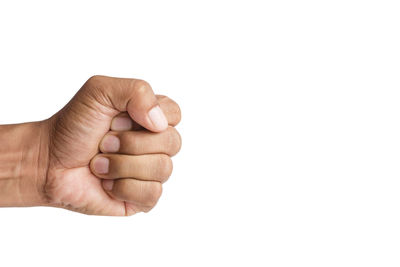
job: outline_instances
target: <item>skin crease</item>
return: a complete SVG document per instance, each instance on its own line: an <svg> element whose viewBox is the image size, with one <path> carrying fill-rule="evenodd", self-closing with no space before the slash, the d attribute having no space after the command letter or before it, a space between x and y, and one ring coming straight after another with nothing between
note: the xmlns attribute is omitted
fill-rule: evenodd
<svg viewBox="0 0 400 267"><path fill-rule="evenodd" d="M86 214L117 216L128 216L142 211L146 212L152 209L157 202L162 192L162 183L167 180L172 171L172 163L169 157L176 154L181 146L181 137L174 127L180 122L180 107L172 100L164 96L155 96L149 84L143 80L115 78L103 76L93 76L87 81L73 98L63 109L47 120L36 123L40 129L40 144L37 149L38 160L33 165L41 169L33 177L35 189L20 188L25 178L19 180L19 192L38 191L40 195L31 203L27 200L15 202L15 206L28 206L37 205L59 207ZM155 107L160 107L170 125L164 129L157 128L148 114ZM101 144L106 135L118 136L120 147L117 152L106 153ZM102 155L110 159L109 174L98 174L94 168L94 159ZM130 125L129 129L122 131L111 131L111 125L116 117L128 118ZM113 187L110 191L105 189L101 177L113 182ZM4 203L13 207L13 200L0 199L0 206ZM140 180L130 175L141 175ZM122 174L127 178L120 179Z"/></svg>

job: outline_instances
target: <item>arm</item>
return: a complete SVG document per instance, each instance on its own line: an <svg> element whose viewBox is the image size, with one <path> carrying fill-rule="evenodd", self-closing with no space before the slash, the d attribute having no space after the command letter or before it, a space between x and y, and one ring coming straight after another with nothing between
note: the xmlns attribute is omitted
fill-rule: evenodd
<svg viewBox="0 0 400 267"><path fill-rule="evenodd" d="M48 132L46 128L46 121L9 125L0 125L0 206L33 206L45 204L45 197L43 194L43 188L46 176L48 160Z"/></svg>

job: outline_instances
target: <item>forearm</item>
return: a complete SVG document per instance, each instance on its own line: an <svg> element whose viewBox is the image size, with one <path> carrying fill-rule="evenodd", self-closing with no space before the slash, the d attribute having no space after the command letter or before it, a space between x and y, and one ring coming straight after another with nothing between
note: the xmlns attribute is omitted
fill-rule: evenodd
<svg viewBox="0 0 400 267"><path fill-rule="evenodd" d="M45 204L44 187L46 179L48 160L48 131L45 130L46 122L34 122L29 123L10 125L0 125L0 206L4 207L9 206L34 206Z"/></svg>

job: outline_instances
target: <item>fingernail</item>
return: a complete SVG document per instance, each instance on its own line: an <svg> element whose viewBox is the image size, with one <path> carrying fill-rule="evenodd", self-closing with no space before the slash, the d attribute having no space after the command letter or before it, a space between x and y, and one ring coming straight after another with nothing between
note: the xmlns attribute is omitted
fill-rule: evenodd
<svg viewBox="0 0 400 267"><path fill-rule="evenodd" d="M168 123L166 118L164 114L159 106L155 106L150 110L148 114L150 119L152 122L154 127L158 130L164 130L168 127Z"/></svg>
<svg viewBox="0 0 400 267"><path fill-rule="evenodd" d="M96 173L100 174L104 174L108 173L109 169L109 159L104 157L99 157L95 159L93 163L93 167Z"/></svg>
<svg viewBox="0 0 400 267"><path fill-rule="evenodd" d="M118 152L120 147L120 141L118 137L114 135L106 135L103 139L101 145L103 152Z"/></svg>
<svg viewBox="0 0 400 267"><path fill-rule="evenodd" d="M108 191L111 191L113 187L114 183L114 180L105 179L102 181L103 187L104 189Z"/></svg>
<svg viewBox="0 0 400 267"><path fill-rule="evenodd" d="M133 125L131 118L126 116L121 116L119 117L115 117L112 122L111 125L111 130L118 131L126 131L131 129Z"/></svg>

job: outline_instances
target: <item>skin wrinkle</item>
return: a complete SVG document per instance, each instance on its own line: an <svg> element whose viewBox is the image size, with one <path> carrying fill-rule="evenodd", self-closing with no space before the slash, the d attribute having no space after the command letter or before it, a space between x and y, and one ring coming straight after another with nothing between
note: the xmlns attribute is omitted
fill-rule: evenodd
<svg viewBox="0 0 400 267"><path fill-rule="evenodd" d="M37 161L38 171L39 178L40 176L40 170L42 169L41 166L44 166L45 170L44 175L44 181L42 184L39 182L37 187L41 189L38 191L40 196L42 196L43 201L43 205L47 205L49 201L49 196L47 195L46 188L48 179L47 179L49 172L49 167L50 163L49 159L50 151L50 145L46 144L45 140L51 140L49 134L44 135L44 132L51 132L51 130L48 126L46 130L46 128L43 128L49 125L44 125L40 132L40 148L38 157Z"/></svg>
<svg viewBox="0 0 400 267"><path fill-rule="evenodd" d="M39 138L40 134L37 134L39 129L38 124L30 123L0 126L0 140L7 140L0 148L0 204L7 206L31 206L41 202L39 191L37 190L41 182L37 177L38 170L40 169L37 164Z"/></svg>
<svg viewBox="0 0 400 267"><path fill-rule="evenodd" d="M25 187L24 186L22 183L22 179L21 179L24 175L22 172L22 164L19 164L17 168L16 167L16 172L14 176L15 177L19 177L18 180L17 191L17 197L18 197L20 202L25 206L27 204L24 202L23 195L21 192L21 188ZM22 148L24 149L20 149L19 157L18 158L18 162L27 162L27 160L25 158L25 154L27 158L29 158L30 155L29 154L30 152L28 148L28 150L26 153L26 154L23 152L27 149Z"/></svg>

